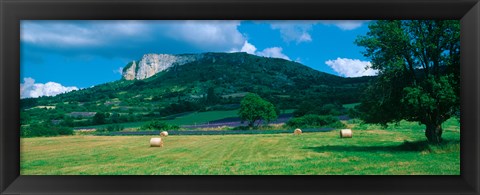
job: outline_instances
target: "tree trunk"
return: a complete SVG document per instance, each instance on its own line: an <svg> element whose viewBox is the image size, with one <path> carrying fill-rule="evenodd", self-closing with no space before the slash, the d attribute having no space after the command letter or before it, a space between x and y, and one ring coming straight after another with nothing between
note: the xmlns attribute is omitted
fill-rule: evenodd
<svg viewBox="0 0 480 195"><path fill-rule="evenodd" d="M248 125L249 129L252 129L254 125L254 122L256 121L249 121L249 124Z"/></svg>
<svg viewBox="0 0 480 195"><path fill-rule="evenodd" d="M425 136L426 134L427 140L431 143L440 143L442 140L441 135L442 137L443 130L441 126L441 124L427 124L426 127Z"/></svg>

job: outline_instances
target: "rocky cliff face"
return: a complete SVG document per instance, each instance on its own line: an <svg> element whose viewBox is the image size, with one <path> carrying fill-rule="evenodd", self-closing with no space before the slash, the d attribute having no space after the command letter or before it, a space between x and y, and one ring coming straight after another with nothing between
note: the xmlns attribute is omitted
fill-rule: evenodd
<svg viewBox="0 0 480 195"><path fill-rule="evenodd" d="M140 80L148 78L175 65L183 65L203 58L203 54L185 54L181 55L161 54L145 54L142 58L138 63L138 64L134 61L126 67L123 71L122 75L124 79L129 80L133 80L135 79Z"/></svg>
<svg viewBox="0 0 480 195"><path fill-rule="evenodd" d="M122 73L123 78L127 80L134 80L136 76L136 63L134 60L131 65L129 63L130 67L131 68L124 69L124 71Z"/></svg>

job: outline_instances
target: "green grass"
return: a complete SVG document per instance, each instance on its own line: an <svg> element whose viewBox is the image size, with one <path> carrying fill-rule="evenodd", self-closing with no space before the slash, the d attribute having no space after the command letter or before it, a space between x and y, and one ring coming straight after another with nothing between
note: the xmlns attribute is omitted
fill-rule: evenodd
<svg viewBox="0 0 480 195"><path fill-rule="evenodd" d="M428 145L421 127L416 123L403 122L395 129L383 129L379 127L364 128L356 123L347 124L355 131L352 139L340 139L337 131L318 133L305 133L299 136L288 134L258 135L171 136L165 138L165 145L161 148L149 148L149 136L73 136L38 138L21 138L21 175L28 175L291 175L296 174L319 175L460 175L460 134L458 121L451 119L445 123L444 143L439 145Z"/></svg>
<svg viewBox="0 0 480 195"><path fill-rule="evenodd" d="M377 129L385 129L391 131L410 131L423 132L426 126L422 124L418 124L417 122L410 122L402 120L398 124L392 123L393 124L388 124L387 127L382 127L381 125L369 124L362 123L358 120L354 119L347 122L347 127L349 127L355 130ZM442 124L442 128L446 131L450 131L459 132L460 130L460 124L458 119L456 118L450 118L450 119L446 121Z"/></svg>

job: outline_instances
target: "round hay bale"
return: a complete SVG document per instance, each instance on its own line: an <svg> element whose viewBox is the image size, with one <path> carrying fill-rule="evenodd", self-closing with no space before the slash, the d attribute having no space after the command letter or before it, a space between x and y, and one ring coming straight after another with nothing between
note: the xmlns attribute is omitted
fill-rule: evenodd
<svg viewBox="0 0 480 195"><path fill-rule="evenodd" d="M352 138L352 130L350 129L342 129L340 132L340 137L343 138Z"/></svg>
<svg viewBox="0 0 480 195"><path fill-rule="evenodd" d="M167 137L168 136L168 132L166 131L162 131L160 134L161 137Z"/></svg>
<svg viewBox="0 0 480 195"><path fill-rule="evenodd" d="M150 141L150 147L163 147L163 140L160 138L151 138Z"/></svg>
<svg viewBox="0 0 480 195"><path fill-rule="evenodd" d="M294 135L298 135L302 134L302 130L298 128L294 130Z"/></svg>

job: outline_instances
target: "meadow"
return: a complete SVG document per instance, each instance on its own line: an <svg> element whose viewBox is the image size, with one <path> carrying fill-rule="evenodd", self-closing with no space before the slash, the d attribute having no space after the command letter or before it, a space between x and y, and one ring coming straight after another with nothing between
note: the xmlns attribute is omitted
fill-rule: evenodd
<svg viewBox="0 0 480 195"><path fill-rule="evenodd" d="M353 138L340 139L338 129L329 132L305 133L296 136L290 133L278 134L236 135L182 135L166 137L164 148L149 148L149 139L153 136L91 136L83 135L52 137L21 138L21 175L28 175L460 175L460 126L457 119L451 119L444 124L443 144L429 145L425 140L424 127L415 123L402 121L399 125L392 125L387 128L380 126L362 124L354 120L347 121L347 126L354 131Z"/></svg>
<svg viewBox="0 0 480 195"><path fill-rule="evenodd" d="M186 113L180 116L177 116L172 119L162 120L168 124L177 125L190 125L203 124L208 122L212 120L216 120L228 117L237 117L238 109L236 110L218 111L198 112L194 112ZM146 121L140 121L138 122L116 123L126 128L139 128L146 123L149 123ZM106 124L102 125L99 125L80 127L78 129L104 128L113 124Z"/></svg>
<svg viewBox="0 0 480 195"><path fill-rule="evenodd" d="M238 118L238 109L233 110L218 111L198 112L191 112L183 114L179 116L170 117L174 119L166 119L162 121L169 124L183 126L181 125L197 126L195 125L207 124L211 121L219 120L231 117ZM128 129L138 129L149 121L140 121L138 122L116 123L116 124ZM81 127L77 127L77 129L95 129L104 128L113 124L102 124L104 125L85 126ZM281 111L284 114L289 114L294 112L293 108Z"/></svg>

